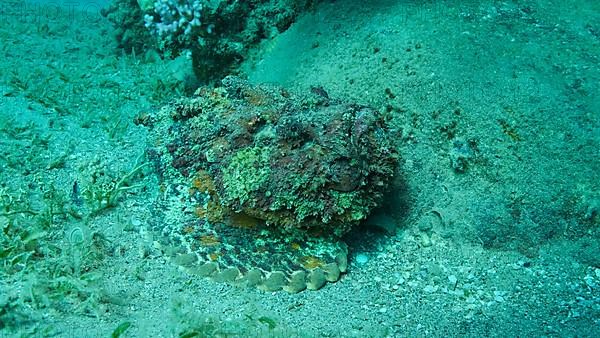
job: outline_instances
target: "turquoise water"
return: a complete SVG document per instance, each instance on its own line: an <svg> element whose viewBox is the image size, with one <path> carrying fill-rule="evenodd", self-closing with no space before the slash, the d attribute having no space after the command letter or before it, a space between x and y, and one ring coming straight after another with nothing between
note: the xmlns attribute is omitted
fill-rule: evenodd
<svg viewBox="0 0 600 338"><path fill-rule="evenodd" d="M0 335L10 337L276 337L565 336L592 337L600 335L600 5L593 1L486 1L457 3L448 1L257 1L253 2L179 1L190 10L167 15L163 8L177 9L174 2L100 1L14 1L0 3L0 178ZM366 219L334 243L348 246L346 270L317 289L294 293L248 284L246 269L261 265L264 281L277 269L249 259L265 247L258 235L233 230L237 244L226 247L221 237L202 236L177 247L174 234L192 234L184 217L215 217L217 210L187 204L196 191L221 182L218 177L191 176L176 184L164 177L176 177L165 150L182 125L162 123L174 101L193 96L217 101L211 109L204 106L200 116L230 116L218 111L221 79L232 74L248 80L250 85L268 84L285 98L307 94L334 107L339 103L368 107L383 114L398 168L386 184L386 193ZM308 273L324 268L325 253L304 254L310 239L262 256L278 261L298 252ZM223 275L199 276L193 262L209 260L241 267L238 281L223 282ZM352 175L334 165L330 177L338 177L337 191L359 189L341 178ZM266 99L252 91L243 98L260 110ZM184 169L224 160L212 152ZM216 246L220 251L200 259L187 255ZM258 220L239 216L233 223L255 228ZM263 125L259 120L239 120L245 128ZM240 182L248 182L248 171L242 165ZM311 115L299 115L298 124L310 120ZM269 129L259 135L269 140Z"/></svg>

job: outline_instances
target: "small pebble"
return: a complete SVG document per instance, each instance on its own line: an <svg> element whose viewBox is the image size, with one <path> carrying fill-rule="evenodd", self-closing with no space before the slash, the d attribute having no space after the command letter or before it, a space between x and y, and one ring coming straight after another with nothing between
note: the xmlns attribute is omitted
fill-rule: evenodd
<svg viewBox="0 0 600 338"><path fill-rule="evenodd" d="M421 245L424 247L428 247L432 245L431 241L428 235L424 233L420 235Z"/></svg>
<svg viewBox="0 0 600 338"><path fill-rule="evenodd" d="M131 221L131 225L135 226L133 227L138 227L142 224L140 220L137 218L132 217Z"/></svg>
<svg viewBox="0 0 600 338"><path fill-rule="evenodd" d="M452 285L455 285L457 282L457 277L455 275L452 275L448 276L449 283Z"/></svg>
<svg viewBox="0 0 600 338"><path fill-rule="evenodd" d="M356 255L355 260L358 265L363 265L367 263L369 259L369 258L366 254L362 253L360 253Z"/></svg>
<svg viewBox="0 0 600 338"><path fill-rule="evenodd" d="M437 287L431 285L427 285L423 290L428 293L432 293L436 291L437 289Z"/></svg>

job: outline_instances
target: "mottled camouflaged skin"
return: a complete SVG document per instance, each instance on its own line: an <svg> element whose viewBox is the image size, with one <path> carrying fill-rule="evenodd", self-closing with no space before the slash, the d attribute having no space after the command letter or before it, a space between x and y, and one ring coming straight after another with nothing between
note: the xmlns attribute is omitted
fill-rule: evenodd
<svg viewBox="0 0 600 338"><path fill-rule="evenodd" d="M362 106L342 104L329 99L321 88L313 88L311 95L297 96L277 87L253 86L235 77L223 79L224 86L216 89L199 89L195 97L179 100L163 108L157 116L144 119L152 131L150 154L156 160L163 196L154 204L160 220L152 229L157 243L173 261L191 273L224 281L254 286L267 291L285 290L289 292L320 288L327 282L336 282L347 267L347 248L340 237L369 214L381 201L385 189L396 168L397 158L391 147L383 117L374 110Z"/></svg>
<svg viewBox="0 0 600 338"><path fill-rule="evenodd" d="M336 282L347 267L347 245L337 238L329 236L314 236L301 231L293 233L276 228L266 226L258 220L244 220L235 224L236 218L227 217L221 222L211 223L205 218L199 218L194 211L197 207L198 200L189 196L187 186L175 182L185 182L184 178L180 176L170 184L160 199L155 203L154 208L156 222L152 225L151 232L157 246L176 264L189 273L203 277L209 277L215 280L272 291L284 290L293 293L307 289L316 291L328 282Z"/></svg>

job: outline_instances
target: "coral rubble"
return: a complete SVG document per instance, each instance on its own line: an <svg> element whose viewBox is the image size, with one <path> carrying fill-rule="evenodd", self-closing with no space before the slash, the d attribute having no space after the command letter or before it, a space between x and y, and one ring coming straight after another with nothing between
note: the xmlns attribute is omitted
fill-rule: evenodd
<svg viewBox="0 0 600 338"><path fill-rule="evenodd" d="M111 4L102 13L115 25L115 34L118 44L128 52L134 51L139 54L141 46L146 49L157 48L167 57L176 57L180 55L190 55L193 61L195 75L201 81L210 82L232 72L247 55L250 49L265 39L271 38L289 27L300 13L313 5L314 0L281 1L277 0L231 1L220 0L214 1L198 0L112 0Z"/></svg>

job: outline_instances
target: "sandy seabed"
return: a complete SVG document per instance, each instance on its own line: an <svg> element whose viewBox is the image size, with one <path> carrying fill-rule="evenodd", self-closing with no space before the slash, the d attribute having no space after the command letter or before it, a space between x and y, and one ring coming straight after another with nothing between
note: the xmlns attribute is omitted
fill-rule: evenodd
<svg viewBox="0 0 600 338"><path fill-rule="evenodd" d="M161 191L149 167L133 173L114 206L81 214L61 207L64 203L78 205L74 191L96 197L138 165L146 148L146 129L133 123L136 115L154 111L170 99L182 95L180 83L184 62L155 60L119 53L111 37L113 28L94 9L82 8L27 11L10 15L4 6L0 29L0 178L1 273L0 278L0 336L106 337L123 329L122 337L172 337L181 336L250 337L559 336L599 337L600 333L600 3L592 1L483 1L459 5L449 1L410 1L325 1L301 17L284 33L262 44L242 66L240 74L255 83L275 83L297 91L320 85L332 97L389 111L401 159L400 171L384 206L346 238L350 247L350 268L340 281L315 292L267 293L192 277L178 270L156 250L144 232L152 217L149 206Z"/></svg>

